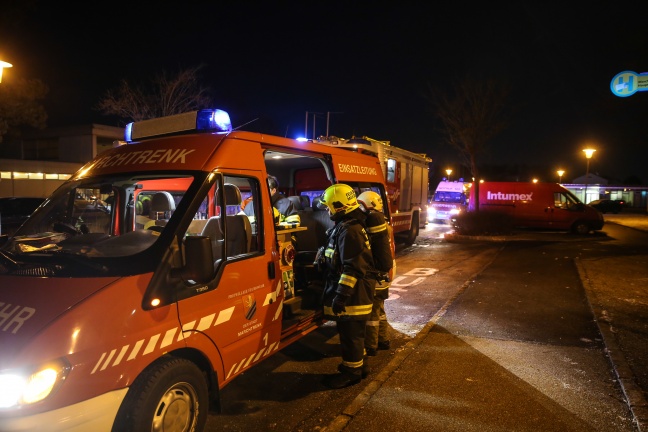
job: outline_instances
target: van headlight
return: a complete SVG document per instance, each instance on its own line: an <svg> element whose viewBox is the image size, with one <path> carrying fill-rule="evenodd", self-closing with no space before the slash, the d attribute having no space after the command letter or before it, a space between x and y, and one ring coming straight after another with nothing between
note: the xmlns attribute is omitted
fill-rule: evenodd
<svg viewBox="0 0 648 432"><path fill-rule="evenodd" d="M453 215L457 215L461 213L461 209L455 208L454 208L450 210L450 214Z"/></svg>
<svg viewBox="0 0 648 432"><path fill-rule="evenodd" d="M70 369L67 363L63 359L54 361L31 368L25 368L0 371L0 408L11 408L28 405L41 401L51 394L65 379Z"/></svg>

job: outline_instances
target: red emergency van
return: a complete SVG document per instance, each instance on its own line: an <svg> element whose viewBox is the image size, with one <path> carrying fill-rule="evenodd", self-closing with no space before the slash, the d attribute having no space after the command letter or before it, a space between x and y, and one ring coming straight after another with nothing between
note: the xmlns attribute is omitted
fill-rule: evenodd
<svg viewBox="0 0 648 432"><path fill-rule="evenodd" d="M218 410L220 390L240 374L323 324L319 303L323 282L312 262L326 229L332 224L327 212L312 203L328 185L339 182L350 184L359 193L371 189L387 200L382 170L378 158L328 146L243 131L233 131L227 113L219 110L205 110L129 124L124 141L93 159L52 194L13 236L0 239L0 431L119 431L168 430L159 425L181 425L180 430L202 430L210 410ZM283 193L299 198L302 224L275 225L266 175L276 175ZM254 205L242 213L242 200L251 196Z"/></svg>
<svg viewBox="0 0 648 432"><path fill-rule="evenodd" d="M542 228L561 230L570 230L579 234L586 234L594 230L601 230L604 224L603 215L590 206L584 204L571 192L559 184L555 183L513 182L482 182L478 184L479 192L479 211L499 212L511 218L515 227ZM476 207L475 192L476 186L472 185L470 193L469 211L474 211Z"/></svg>

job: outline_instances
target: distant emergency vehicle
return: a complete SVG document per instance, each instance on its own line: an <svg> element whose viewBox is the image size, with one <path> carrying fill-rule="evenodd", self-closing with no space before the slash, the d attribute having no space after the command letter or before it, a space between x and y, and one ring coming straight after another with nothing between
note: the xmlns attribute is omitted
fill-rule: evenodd
<svg viewBox="0 0 648 432"><path fill-rule="evenodd" d="M410 245L414 242L419 233L419 229L425 227L427 223L427 199L429 180L429 164L433 160L424 154L415 153L398 147L392 146L389 141L380 141L364 136L359 138L346 139L334 137L320 137L316 142L335 147L346 148L361 153L375 155L379 158L386 182L388 199L391 215L391 222L396 238Z"/></svg>
<svg viewBox="0 0 648 432"><path fill-rule="evenodd" d="M428 222L449 222L450 219L465 211L468 203L467 197L470 184L465 183L461 180L457 181L449 181L445 179L438 184L436 189L428 204Z"/></svg>
<svg viewBox="0 0 648 432"><path fill-rule="evenodd" d="M126 127L125 140L85 165L49 197L13 235L0 237L0 430L4 432L32 430L63 431L127 431L162 430L169 424L186 426L183 430L203 430L209 410L218 410L221 389L239 375L323 324L319 301L324 281L313 265L317 247L324 244L327 228L333 226L328 214L313 202L328 185L341 182L351 185L357 194L370 189L387 199L383 170L377 157L318 144L232 129L228 114L219 110L203 110L133 123ZM298 203L302 224L275 225L267 181L268 173L278 178L282 191ZM251 217L241 212L242 199L251 197L254 204Z"/></svg>

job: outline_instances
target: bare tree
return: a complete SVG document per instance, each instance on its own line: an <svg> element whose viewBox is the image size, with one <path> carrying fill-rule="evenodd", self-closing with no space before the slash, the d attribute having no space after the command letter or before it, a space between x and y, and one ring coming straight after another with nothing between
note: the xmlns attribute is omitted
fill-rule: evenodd
<svg viewBox="0 0 648 432"><path fill-rule="evenodd" d="M0 86L0 143L5 135L20 138L23 127L29 127L39 129L45 128L48 117L44 107L41 102L49 92L49 88L41 80L35 79L25 79L19 78L11 81L5 80Z"/></svg>
<svg viewBox="0 0 648 432"><path fill-rule="evenodd" d="M475 209L479 209L478 192L479 175L478 164L478 157L485 152L490 141L504 129L508 126L507 103L510 93L509 87L496 80L490 79L479 80L467 77L455 83L449 92L431 87L429 89L430 100L443 126L439 129L448 144L457 149L464 165L469 169L477 187L475 195L476 199Z"/></svg>
<svg viewBox="0 0 648 432"><path fill-rule="evenodd" d="M166 71L155 77L148 88L134 87L123 79L116 89L108 90L103 98L99 102L96 109L107 115L115 115L128 121L138 121L152 118L177 114L208 107L211 102L209 95L209 88L200 86L198 79L198 73L202 66L198 66L180 71L176 76L169 77Z"/></svg>

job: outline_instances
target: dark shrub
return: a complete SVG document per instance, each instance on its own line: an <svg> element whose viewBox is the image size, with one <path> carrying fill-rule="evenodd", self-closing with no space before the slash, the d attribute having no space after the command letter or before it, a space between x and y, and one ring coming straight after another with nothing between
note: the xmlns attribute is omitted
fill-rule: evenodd
<svg viewBox="0 0 648 432"><path fill-rule="evenodd" d="M479 212L464 212L452 220L452 224L458 234L465 235L504 235L512 233L514 227L511 216L495 212L485 211Z"/></svg>

